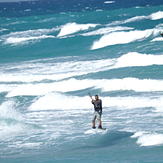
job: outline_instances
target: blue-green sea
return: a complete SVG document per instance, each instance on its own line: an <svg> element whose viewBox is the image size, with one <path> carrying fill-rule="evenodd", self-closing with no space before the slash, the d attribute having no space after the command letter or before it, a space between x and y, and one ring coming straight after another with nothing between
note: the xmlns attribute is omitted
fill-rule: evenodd
<svg viewBox="0 0 163 163"><path fill-rule="evenodd" d="M111 1L103 0L40 0L36 1L0 0L0 163L147 163L163 163L163 38L161 34L163 31L163 0L115 0ZM88 93L92 95L98 94L103 103L102 125L107 130L92 129L92 117L94 110L91 100ZM96 128L98 123L96 120Z"/></svg>

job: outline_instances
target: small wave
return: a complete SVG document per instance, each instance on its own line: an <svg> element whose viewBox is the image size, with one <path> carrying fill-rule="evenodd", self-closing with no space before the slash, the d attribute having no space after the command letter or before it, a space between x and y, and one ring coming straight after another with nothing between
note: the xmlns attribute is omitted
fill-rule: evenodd
<svg viewBox="0 0 163 163"><path fill-rule="evenodd" d="M112 45L123 44L131 43L131 42L143 40L149 37L153 34L160 33L160 30L158 29L149 29L142 31L138 30L126 32L114 32L107 35L102 36L100 39L100 40L94 42L91 48L91 50L93 50L101 48Z"/></svg>
<svg viewBox="0 0 163 163"><path fill-rule="evenodd" d="M55 38L55 36L49 35L41 35L43 36L33 37L25 37L17 38L11 37L7 38L5 42L3 43L6 44L18 44L33 40L38 40L48 38Z"/></svg>
<svg viewBox="0 0 163 163"><path fill-rule="evenodd" d="M27 37L34 36L38 36L51 33L52 32L59 30L59 28L54 28L50 29L44 29L30 30L23 31L13 32L9 33L11 34L3 35L3 38L16 37Z"/></svg>
<svg viewBox="0 0 163 163"><path fill-rule="evenodd" d="M140 21L146 19L156 20L161 19L163 18L163 12L161 11L157 11L159 12L153 13L150 15L145 16L145 15L140 16L136 16L125 20L119 21L115 21L111 23L108 24L108 26L113 25L117 25L129 23L137 21Z"/></svg>
<svg viewBox="0 0 163 163"><path fill-rule="evenodd" d="M11 34L4 35L0 37L4 42L4 44L14 44L25 43L26 41L35 40L47 38L55 38L55 37L51 35L46 35L53 32L59 30L59 28L53 28L51 29L45 29L29 30L25 31L13 32L9 33Z"/></svg>
<svg viewBox="0 0 163 163"><path fill-rule="evenodd" d="M88 61L76 61L68 62L48 63L50 62L41 63L23 62L19 65L9 65L5 68L1 67L4 72L5 73L0 73L1 79L0 77L0 82L24 82L22 83L49 80L56 81L74 77L74 76L78 76L91 73L95 73L109 70L127 67L140 66L161 65L163 65L163 55L142 54L140 53L134 52L130 52L128 53L123 55L118 58L109 59L105 59ZM11 69L21 70L13 73L7 74L6 75L5 71L7 71ZM2 89L4 91L10 89L15 86L13 85L8 86L10 87L6 87ZM41 60L38 62L42 62L45 60ZM56 68L59 71L55 72ZM94 68L92 68L92 65L94 65Z"/></svg>
<svg viewBox="0 0 163 163"><path fill-rule="evenodd" d="M96 81L99 84L94 83L95 81L92 81L93 86L97 89L101 89L102 92L117 91L121 90L126 91L132 91L130 90L137 92L156 92L163 91L163 85L162 87L163 81L163 80L159 80L143 79L142 80L137 78L125 78L121 79L117 79L105 80L104 79L100 81Z"/></svg>
<svg viewBox="0 0 163 163"><path fill-rule="evenodd" d="M101 9L96 9L97 13L98 12L104 11Z"/></svg>
<svg viewBox="0 0 163 163"><path fill-rule="evenodd" d="M108 26L113 25L117 25L129 23L137 21L140 21L144 19L148 19L151 17L149 16L135 16L137 17L133 17L125 20L119 21L115 21L111 23L108 24Z"/></svg>
<svg viewBox="0 0 163 163"><path fill-rule="evenodd" d="M16 103L13 101L5 101L7 102L3 102L0 106L0 117L6 119L10 119L8 118L18 120L23 120L23 116L18 112L15 110Z"/></svg>
<svg viewBox="0 0 163 163"><path fill-rule="evenodd" d="M105 1L104 3L108 4L113 3L115 3L115 1Z"/></svg>
<svg viewBox="0 0 163 163"><path fill-rule="evenodd" d="M155 20L162 19L163 17L163 11L159 11L150 15L151 20Z"/></svg>
<svg viewBox="0 0 163 163"><path fill-rule="evenodd" d="M138 137L137 144L140 144L140 146L158 146L163 145L163 134L155 133L141 132L137 132L139 133L136 133L134 137L132 138L134 138Z"/></svg>
<svg viewBox="0 0 163 163"><path fill-rule="evenodd" d="M152 42L159 41L163 41L163 37L157 37L159 38L154 38L154 39L150 41Z"/></svg>
<svg viewBox="0 0 163 163"><path fill-rule="evenodd" d="M0 28L0 32L7 31L9 29L3 29L5 28L1 29Z"/></svg>
<svg viewBox="0 0 163 163"><path fill-rule="evenodd" d="M89 107L90 103L90 101L86 99L88 99L88 97L84 97L70 96L66 96L66 95L55 92L53 93L49 93L42 97L41 97L30 105L28 109L31 110L53 110L57 109L61 110L65 109L69 111L69 112L74 111L74 113L76 109L77 113L79 109L81 113L82 112L85 112L85 108L86 109ZM86 102L81 105L80 102L81 100ZM57 103L55 102L58 101Z"/></svg>
<svg viewBox="0 0 163 163"><path fill-rule="evenodd" d="M28 84L18 85L16 86L12 89L8 90L9 93L5 96L8 97L21 96L26 95L31 96L44 95L51 92L55 91L64 93L74 91L84 90L89 88L100 89L102 93L103 92L120 91L126 91L145 92L158 92L163 91L163 80L140 79L137 78L125 78L121 79L110 79L94 80L89 79L81 80L71 79L63 81L51 83Z"/></svg>
<svg viewBox="0 0 163 163"><path fill-rule="evenodd" d="M61 30L57 37L61 37L67 35L75 33L79 31L87 30L87 29L96 27L98 25L96 24L83 24L71 23L67 23L67 24L61 27Z"/></svg>
<svg viewBox="0 0 163 163"><path fill-rule="evenodd" d="M126 30L131 30L134 28L128 27L124 27L118 26L116 27L111 27L101 28L97 30L90 32L88 32L84 34L81 35L85 36L98 35L100 35L107 34L112 32Z"/></svg>
<svg viewBox="0 0 163 163"><path fill-rule="evenodd" d="M80 97L67 95L58 92L54 92L54 91L46 94L38 99L38 98L30 105L28 109L31 110L59 110L67 110L72 113L75 109L78 113L79 110L84 113L85 113L88 111L87 109L92 107L90 100L88 96ZM100 96L105 102L104 104L103 102L103 107L106 107L115 108L119 110L124 110L147 107L160 108L162 103L163 97L155 98L145 97L141 96L135 97L104 97ZM83 103L81 103L81 101L86 101ZM57 104L56 102L57 100Z"/></svg>
<svg viewBox="0 0 163 163"><path fill-rule="evenodd" d="M74 113L74 111L79 112L79 110L84 113L89 110L86 109L93 107L91 106L90 100L88 96L81 97L73 96L67 96L63 94L56 92L50 92L52 93L47 93L47 94L39 98L35 99L28 109L31 110L67 110ZM138 108L142 108L151 107L156 108L156 109L161 107L162 102L163 98L162 97L153 99L154 98L140 96L136 97L104 97L100 96L105 102L103 103L103 107L109 108L115 108L119 110L128 110ZM81 101L85 101L85 102L81 104ZM57 100L57 104L56 102Z"/></svg>
<svg viewBox="0 0 163 163"><path fill-rule="evenodd" d="M142 66L159 65L163 65L163 63L161 62L163 59L163 55L157 55L147 54L143 54L135 52L130 52L122 56L117 59L115 65L112 67L110 67L111 69L116 68L129 67L138 66Z"/></svg>

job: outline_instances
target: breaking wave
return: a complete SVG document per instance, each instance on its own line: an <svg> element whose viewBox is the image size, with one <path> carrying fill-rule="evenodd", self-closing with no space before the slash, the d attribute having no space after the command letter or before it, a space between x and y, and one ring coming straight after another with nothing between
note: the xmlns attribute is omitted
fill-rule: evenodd
<svg viewBox="0 0 163 163"><path fill-rule="evenodd" d="M60 37L75 33L79 31L84 31L90 28L94 28L99 24L78 24L74 22L75 23L68 23L65 25L61 27L61 30L59 34L58 33L58 37Z"/></svg>

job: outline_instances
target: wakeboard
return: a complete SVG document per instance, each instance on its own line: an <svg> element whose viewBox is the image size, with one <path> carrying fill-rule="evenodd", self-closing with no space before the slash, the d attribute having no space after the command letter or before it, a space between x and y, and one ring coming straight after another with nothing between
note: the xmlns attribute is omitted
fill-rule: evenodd
<svg viewBox="0 0 163 163"><path fill-rule="evenodd" d="M101 130L106 130L106 128L101 128Z"/></svg>

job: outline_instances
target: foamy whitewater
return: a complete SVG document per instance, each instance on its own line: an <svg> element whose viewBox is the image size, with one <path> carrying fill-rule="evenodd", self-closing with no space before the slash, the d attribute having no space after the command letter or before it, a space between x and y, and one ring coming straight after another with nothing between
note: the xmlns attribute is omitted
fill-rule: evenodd
<svg viewBox="0 0 163 163"><path fill-rule="evenodd" d="M111 162L109 163L154 162L163 162L163 58L162 48L163 38L160 34L163 32L163 2L160 0L143 1L139 0L133 1L126 0L125 3L121 0L109 1L104 0L70 1L65 0L61 1L28 1L10 0L6 1L0 0L0 120L0 163L7 163L78 163ZM102 125L107 130L92 129L91 123L93 111L93 107L88 92L93 95L98 94L103 103Z"/></svg>

